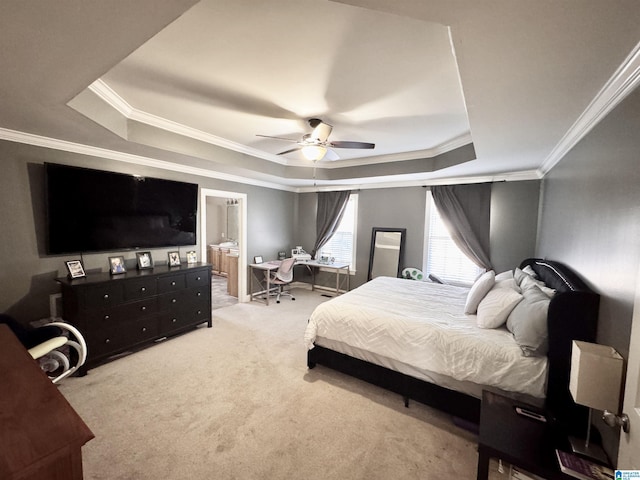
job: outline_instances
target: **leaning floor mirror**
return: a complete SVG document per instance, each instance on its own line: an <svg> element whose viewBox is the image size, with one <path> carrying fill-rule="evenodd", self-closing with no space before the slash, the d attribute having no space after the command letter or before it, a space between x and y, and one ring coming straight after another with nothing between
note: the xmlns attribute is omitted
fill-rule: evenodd
<svg viewBox="0 0 640 480"><path fill-rule="evenodd" d="M399 277L402 267L406 229L373 227L372 233L368 280L381 276Z"/></svg>

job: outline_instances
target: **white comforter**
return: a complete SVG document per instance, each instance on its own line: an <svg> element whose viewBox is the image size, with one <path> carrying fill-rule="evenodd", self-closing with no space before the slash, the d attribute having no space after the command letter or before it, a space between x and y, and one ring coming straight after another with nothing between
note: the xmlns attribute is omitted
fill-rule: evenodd
<svg viewBox="0 0 640 480"><path fill-rule="evenodd" d="M318 306L311 316L304 337L307 348L312 349L315 339L319 337L342 342L348 345L410 365L419 369L445 375L460 381L467 381L540 397L544 397L547 362L546 357L525 357L511 335L505 328L493 329L482 329L476 326L476 316L463 314L468 289L459 287L386 277L379 277L356 289Z"/></svg>

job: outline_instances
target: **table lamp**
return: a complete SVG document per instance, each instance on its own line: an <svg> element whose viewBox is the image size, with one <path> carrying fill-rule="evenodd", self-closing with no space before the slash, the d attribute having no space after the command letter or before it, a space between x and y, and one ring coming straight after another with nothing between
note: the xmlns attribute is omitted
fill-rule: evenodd
<svg viewBox="0 0 640 480"><path fill-rule="evenodd" d="M592 409L618 411L620 398L623 367L623 358L611 347L603 345L574 340L572 344L570 379L569 389L575 402L589 408L588 424L586 440L570 438L571 445L574 452L583 455L588 456L607 463L607 456L600 446L590 444L591 422Z"/></svg>

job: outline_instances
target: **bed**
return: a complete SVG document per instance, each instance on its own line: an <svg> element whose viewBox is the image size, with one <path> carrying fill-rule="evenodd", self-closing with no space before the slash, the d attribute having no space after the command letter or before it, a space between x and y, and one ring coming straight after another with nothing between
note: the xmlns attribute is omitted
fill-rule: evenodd
<svg viewBox="0 0 640 480"><path fill-rule="evenodd" d="M487 322L490 300L499 285L494 279L487 291L479 293L477 284L472 289L386 277L379 277L343 295L318 306L311 316L305 332L305 340L308 350L307 364L311 370L318 364L343 372L400 394L408 407L409 400L415 400L442 410L464 420L478 423L482 389L504 392L543 405L570 428L581 425L586 411L574 403L568 390L571 340L595 341L600 296L591 290L567 267L558 262L535 258L524 260L516 270L519 285L507 284L524 295L525 284L519 287L524 270L536 284L549 297L539 322L545 326L544 340L530 348L531 342L524 342L516 320L524 307L525 301L515 301L508 313L509 329L504 325L481 328L477 325ZM465 314L471 295L479 295L477 313ZM510 278L502 274L501 283Z"/></svg>

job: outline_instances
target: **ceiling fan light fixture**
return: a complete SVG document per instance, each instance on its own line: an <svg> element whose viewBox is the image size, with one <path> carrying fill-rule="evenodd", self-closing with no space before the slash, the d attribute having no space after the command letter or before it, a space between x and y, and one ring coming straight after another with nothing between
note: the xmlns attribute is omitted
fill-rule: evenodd
<svg viewBox="0 0 640 480"><path fill-rule="evenodd" d="M319 145L308 145L301 148L304 157L308 160L313 161L321 160L325 156L327 152L327 148L323 146Z"/></svg>

